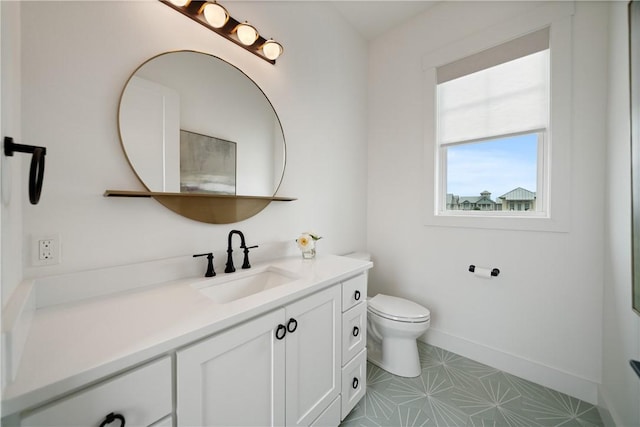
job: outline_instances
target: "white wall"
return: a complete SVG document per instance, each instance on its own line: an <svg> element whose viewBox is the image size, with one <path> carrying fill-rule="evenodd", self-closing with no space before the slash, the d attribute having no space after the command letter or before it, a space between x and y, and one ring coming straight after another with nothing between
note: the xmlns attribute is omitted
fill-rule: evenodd
<svg viewBox="0 0 640 427"><path fill-rule="evenodd" d="M570 231L566 233L533 232L424 226L423 197L433 197L433 189L423 186L425 174L433 174L433 165L423 163L424 137L434 131L423 127L424 87L421 59L425 54L524 13L535 5L524 2L444 2L371 43L370 47L369 106L368 244L375 266L370 275L370 293L382 292L410 298L431 309L432 325L426 336L427 341L488 364L595 403L601 371L603 249L605 146L607 46L607 5L599 2L578 2L573 22L573 125L571 181L571 206ZM492 280L477 279L467 271L469 264L500 268L501 276Z"/></svg>
<svg viewBox="0 0 640 427"><path fill-rule="evenodd" d="M228 232L236 227L244 232L249 244L258 244L262 247L252 250L252 262L283 254L299 254L293 241L300 233L312 228L325 237L318 244L319 253L342 253L365 248L366 112L366 43L325 4L313 2L232 2L226 5L231 15L241 20L249 20L266 36L280 41L285 52L274 67L156 1L102 2L21 2L22 12L22 106L23 140L47 146L47 166L42 197L39 206L24 206L24 236L21 248L14 248L25 258L24 276L39 276L214 251L217 270L224 266ZM237 224L209 225L180 217L151 199L103 198L104 189L143 189L128 165L119 143L116 117L120 93L130 74L145 60L161 52L188 48L214 54L236 65L261 86L278 113L284 129L287 147L287 169L279 194L299 198L295 202L270 204L261 214ZM31 237L40 234L60 233L62 244L62 264L44 267L31 267ZM203 273L206 261L192 260L202 264Z"/></svg>
<svg viewBox="0 0 640 427"><path fill-rule="evenodd" d="M22 204L28 201L26 184L28 175L22 173L27 171L29 156L17 153L10 157L5 156L3 151L0 158L1 185L0 207L1 213L1 269L2 301L6 301L11 292L22 279L22 255L20 250L22 239ZM22 140L20 89L20 65L21 61L20 30L20 10L19 3L13 2L0 2L1 14L1 79L1 115L0 138L4 139L5 136L13 137L15 143L27 143Z"/></svg>
<svg viewBox="0 0 640 427"><path fill-rule="evenodd" d="M631 311L631 210L630 131L629 106L629 79L627 2L613 2L610 17L609 95L607 163L606 203L608 207L606 218L606 244L604 254L604 271L603 364L601 398L618 426L640 426L640 381L632 372L628 362L632 359L640 360L640 317Z"/></svg>

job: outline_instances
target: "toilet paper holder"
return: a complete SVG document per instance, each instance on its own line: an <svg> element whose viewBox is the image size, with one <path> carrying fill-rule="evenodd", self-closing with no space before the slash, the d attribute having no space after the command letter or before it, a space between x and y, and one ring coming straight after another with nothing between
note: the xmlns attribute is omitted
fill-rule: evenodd
<svg viewBox="0 0 640 427"><path fill-rule="evenodd" d="M492 277L496 277L500 274L500 270L497 268L493 268L490 273ZM469 272L475 272L476 266L474 265L470 265L468 269Z"/></svg>

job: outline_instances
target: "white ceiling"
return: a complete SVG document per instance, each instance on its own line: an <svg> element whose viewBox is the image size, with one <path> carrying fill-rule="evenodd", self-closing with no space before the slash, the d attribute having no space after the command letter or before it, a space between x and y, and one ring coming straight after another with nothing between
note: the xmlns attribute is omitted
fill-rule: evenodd
<svg viewBox="0 0 640 427"><path fill-rule="evenodd" d="M331 2L335 7L345 18L350 23L368 40L370 40L382 34L392 28L399 25L436 4L439 1L415 0L411 1L399 0L379 0L375 1L349 0L340 0Z"/></svg>

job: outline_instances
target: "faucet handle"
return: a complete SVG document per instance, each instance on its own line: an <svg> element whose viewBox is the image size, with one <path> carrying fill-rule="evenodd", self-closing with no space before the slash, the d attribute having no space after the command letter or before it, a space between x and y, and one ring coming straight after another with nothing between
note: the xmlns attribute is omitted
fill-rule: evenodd
<svg viewBox="0 0 640 427"><path fill-rule="evenodd" d="M205 253L201 254L196 254L192 256L195 257L207 256L208 264L206 274L205 272L205 277L212 277L216 275L213 265L213 260L214 258L213 253Z"/></svg>
<svg viewBox="0 0 640 427"><path fill-rule="evenodd" d="M243 247L244 251L244 258L243 262L242 269L249 269L251 266L249 262L248 253L249 255L249 249L258 248L259 246L257 245L253 245L255 246L248 246L250 247L245 246Z"/></svg>

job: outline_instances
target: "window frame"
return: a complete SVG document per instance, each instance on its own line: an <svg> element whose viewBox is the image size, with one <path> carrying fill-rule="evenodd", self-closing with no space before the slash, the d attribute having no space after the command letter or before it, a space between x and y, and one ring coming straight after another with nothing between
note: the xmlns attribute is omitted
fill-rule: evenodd
<svg viewBox="0 0 640 427"><path fill-rule="evenodd" d="M424 129L424 225L431 226L464 227L473 228L536 231L568 232L570 228L571 202L571 164L570 157L572 117L571 113L572 63L572 19L575 5L571 2L557 2L535 6L528 14L515 16L506 23L492 27L426 54L423 58L425 104ZM543 155L546 179L535 191L544 194L545 215L514 215L513 211L508 214L484 214L449 215L453 211L441 212L438 197L444 197L446 211L446 191L442 195L442 162L438 154L439 146L436 141L436 68L504 43L545 27L550 27L550 80L551 90L549 102L550 116Z"/></svg>

